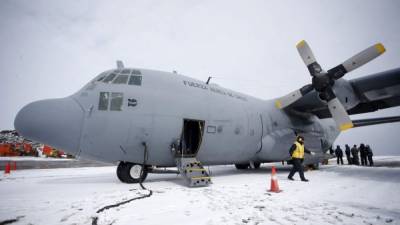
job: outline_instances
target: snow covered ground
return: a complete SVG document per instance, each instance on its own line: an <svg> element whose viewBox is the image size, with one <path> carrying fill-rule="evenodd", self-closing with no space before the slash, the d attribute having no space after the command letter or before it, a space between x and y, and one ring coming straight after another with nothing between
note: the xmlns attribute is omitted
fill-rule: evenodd
<svg viewBox="0 0 400 225"><path fill-rule="evenodd" d="M92 217L98 217L97 224L249 224L400 224L400 156L396 157L380 157L375 161L390 162L391 167L373 167L339 166L333 165L323 166L317 171L306 172L306 176L311 182L300 182L297 174L295 177L298 181L290 181L286 178L290 167L277 164L279 186L283 191L279 193L269 193L271 164L264 164L260 170L237 171L233 166L218 166L210 167L212 173L213 185L203 188L188 188L179 176L170 174L166 175L150 174L144 185L153 192L152 196L130 202L124 205L97 213L95 212L105 206L148 194L148 190L142 190L138 184L120 184L115 175L115 167L43 169L13 171L11 175L0 175L0 223L9 220L18 220L14 224L92 224Z"/></svg>

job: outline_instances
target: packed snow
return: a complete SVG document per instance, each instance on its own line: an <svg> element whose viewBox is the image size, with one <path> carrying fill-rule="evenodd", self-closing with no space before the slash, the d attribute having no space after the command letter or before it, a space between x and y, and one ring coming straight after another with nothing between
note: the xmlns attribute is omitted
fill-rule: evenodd
<svg viewBox="0 0 400 225"><path fill-rule="evenodd" d="M115 172L115 166L87 168L39 169L12 171L10 175L1 174L0 179L0 223L7 221L13 224L92 224L94 218L98 217L97 224L252 224L400 224L400 156L374 158L378 166L380 162L388 162L392 166L365 167L344 165L336 166L331 159L330 165L321 166L319 170L309 171L304 174L311 182L301 182L297 173L295 177L296 181L291 181L286 178L291 166L277 164L263 164L261 169L240 171L231 166L216 166L210 167L213 184L208 187L196 188L188 188L180 175L166 174L150 174L144 184L148 190L144 190L137 184L125 184L118 181ZM279 187L283 191L279 193L269 193L272 165L277 165ZM96 213L100 209L106 206L149 194L149 190L153 191L151 197L135 200L123 205Z"/></svg>

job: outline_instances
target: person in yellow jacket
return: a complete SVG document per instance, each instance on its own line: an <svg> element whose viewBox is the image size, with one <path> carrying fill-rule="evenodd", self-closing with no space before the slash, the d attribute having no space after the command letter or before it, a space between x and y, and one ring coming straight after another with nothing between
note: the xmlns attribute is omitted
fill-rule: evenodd
<svg viewBox="0 0 400 225"><path fill-rule="evenodd" d="M296 136L296 140L292 146L291 147L289 152L290 152L292 164L293 166L288 176L289 181L290 180L294 180L293 177L296 172L298 172L300 176L301 180L301 181L308 182L308 179L305 178L304 175L303 165L302 165L304 158L304 153L315 154L304 147L304 137L300 136Z"/></svg>

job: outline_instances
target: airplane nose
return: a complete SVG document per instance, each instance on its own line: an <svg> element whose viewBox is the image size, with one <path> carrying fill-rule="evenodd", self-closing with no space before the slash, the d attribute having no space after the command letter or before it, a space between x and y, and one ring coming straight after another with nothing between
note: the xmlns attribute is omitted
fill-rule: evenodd
<svg viewBox="0 0 400 225"><path fill-rule="evenodd" d="M81 132L84 116L84 111L76 101L70 97L67 98L36 101L25 106L19 111L15 119L14 124L15 129L24 137L28 139L40 142L65 151L72 154L78 154Z"/></svg>

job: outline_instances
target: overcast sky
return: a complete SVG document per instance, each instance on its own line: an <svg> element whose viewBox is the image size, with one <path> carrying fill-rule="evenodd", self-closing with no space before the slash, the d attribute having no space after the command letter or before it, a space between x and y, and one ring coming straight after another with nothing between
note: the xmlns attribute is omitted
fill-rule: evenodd
<svg viewBox="0 0 400 225"><path fill-rule="evenodd" d="M309 43L320 64L326 69L335 66L354 54L378 42L382 42L387 50L386 54L345 76L347 80L393 68L400 67L400 1L375 0L307 1L252 1L216 1L182 0L154 1L62 1L0 0L0 86L1 106L0 129L13 129L14 118L19 109L30 102L46 98L65 97L75 92L100 72L114 67L117 59L123 60L126 66L178 72L205 81L209 75L217 77L212 81L226 87L264 99L281 96L310 82L310 76L295 48L297 42L304 39ZM339 137L337 144L370 143L376 154L400 154L400 123L350 129ZM400 107L355 117L360 118L400 115Z"/></svg>

